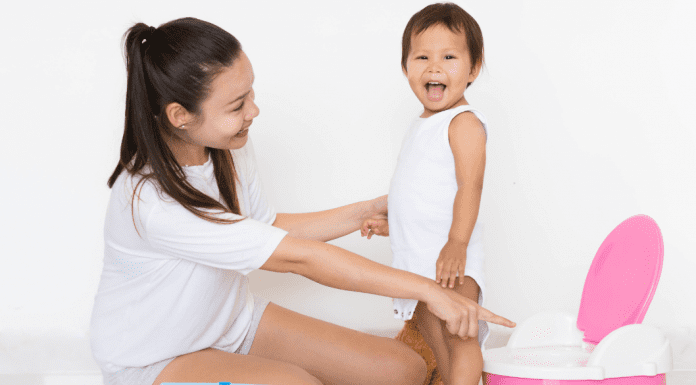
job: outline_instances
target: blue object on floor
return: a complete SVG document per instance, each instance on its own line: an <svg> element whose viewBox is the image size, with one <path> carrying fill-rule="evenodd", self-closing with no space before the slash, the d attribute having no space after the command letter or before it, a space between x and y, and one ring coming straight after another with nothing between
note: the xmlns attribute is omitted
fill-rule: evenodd
<svg viewBox="0 0 696 385"><path fill-rule="evenodd" d="M229 382L209 383L181 383L177 382L175 383L169 382L167 383L163 383L160 385L254 385L252 384L231 383Z"/></svg>

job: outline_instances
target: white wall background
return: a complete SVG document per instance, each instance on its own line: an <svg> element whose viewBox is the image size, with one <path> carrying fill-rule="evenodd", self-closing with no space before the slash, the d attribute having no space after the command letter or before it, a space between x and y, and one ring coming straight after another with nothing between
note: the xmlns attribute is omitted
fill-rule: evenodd
<svg viewBox="0 0 696 385"><path fill-rule="evenodd" d="M386 194L404 131L420 107L400 69L400 38L407 20L431 1L369 1L342 2L156 1L16 3L1 25L0 82L2 195L0 293L0 336L39 333L82 336L86 331L102 265L103 222L109 191L105 182L116 164L123 124L126 73L119 45L122 34L136 21L157 25L178 17L192 16L213 22L238 37L251 60L256 74L255 90L261 111L251 130L268 196L280 212L304 212L326 209ZM664 238L665 256L661 281L644 322L664 328L674 342L676 368L696 369L696 292L694 288L696 216L696 72L696 5L690 1L457 1L478 20L484 33L487 63L482 75L467 92L468 101L486 113L490 123L486 177L480 217L486 222L488 308L518 322L544 309L577 313L584 279L598 246L614 227L633 214L648 214L658 222ZM254 291L288 308L342 325L363 330L398 328L401 322L392 319L389 299L325 288L302 277L257 271L250 275ZM388 238L366 240L355 233L333 243L387 265L391 260Z"/></svg>

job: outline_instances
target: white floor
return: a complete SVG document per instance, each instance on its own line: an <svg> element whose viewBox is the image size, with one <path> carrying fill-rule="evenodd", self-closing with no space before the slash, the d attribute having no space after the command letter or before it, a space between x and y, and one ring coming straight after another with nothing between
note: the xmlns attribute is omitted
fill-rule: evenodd
<svg viewBox="0 0 696 385"><path fill-rule="evenodd" d="M0 385L103 385L102 376L90 353L87 335L76 333L53 333L47 334L40 334L0 333ZM667 374L667 385L696 385L696 370L677 370ZM508 331L492 328L491 336L486 343L487 348L504 347L510 336ZM393 337L398 330L369 330L368 333L386 337ZM675 359L675 368L692 368L685 363ZM690 354L681 358L691 362ZM677 349L682 352L683 348Z"/></svg>
<svg viewBox="0 0 696 385"><path fill-rule="evenodd" d="M0 384L5 385L103 385L101 374L93 374L73 375L69 374L59 375L0 375ZM675 371L667 374L667 385L696 385L696 372L692 371Z"/></svg>

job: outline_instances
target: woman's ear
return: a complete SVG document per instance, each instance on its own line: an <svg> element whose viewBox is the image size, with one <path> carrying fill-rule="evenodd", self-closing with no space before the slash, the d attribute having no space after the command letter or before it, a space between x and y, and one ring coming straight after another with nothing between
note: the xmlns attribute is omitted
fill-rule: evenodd
<svg viewBox="0 0 696 385"><path fill-rule="evenodd" d="M193 117L191 113L178 103L172 102L166 106L165 110L167 118L169 122L173 127L181 129L186 129L185 125L193 120Z"/></svg>

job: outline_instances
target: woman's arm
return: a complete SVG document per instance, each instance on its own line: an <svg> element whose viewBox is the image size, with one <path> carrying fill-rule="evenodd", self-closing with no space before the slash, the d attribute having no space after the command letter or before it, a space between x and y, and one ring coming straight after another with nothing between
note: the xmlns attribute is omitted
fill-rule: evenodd
<svg viewBox="0 0 696 385"><path fill-rule="evenodd" d="M472 337L477 336L479 319L514 328L514 323L483 308L473 301L459 295L454 291L440 288L435 282L419 275L385 266L333 245L317 241L296 239L286 235L261 269L278 272L290 272L304 276L323 285L341 289L399 298L410 298L425 302L431 312L441 319L446 320L449 333Z"/></svg>
<svg viewBox="0 0 696 385"><path fill-rule="evenodd" d="M294 214L278 213L274 222L273 226L286 230L292 238L296 238L323 241L328 241L341 237L358 230L365 219L387 211L387 194L373 200L360 202L328 210L310 213Z"/></svg>

